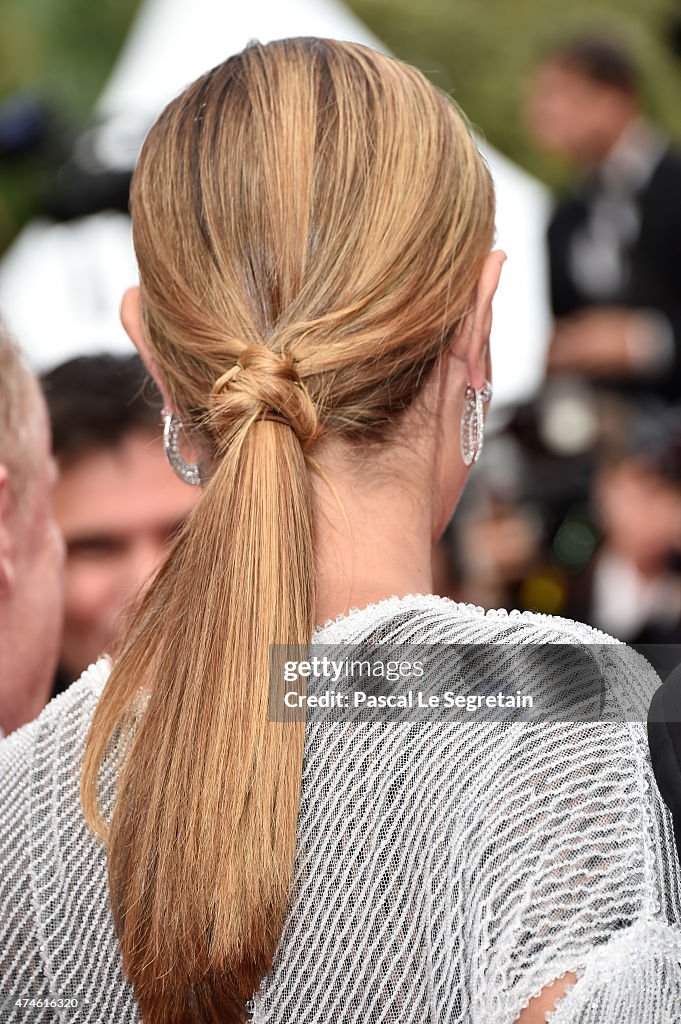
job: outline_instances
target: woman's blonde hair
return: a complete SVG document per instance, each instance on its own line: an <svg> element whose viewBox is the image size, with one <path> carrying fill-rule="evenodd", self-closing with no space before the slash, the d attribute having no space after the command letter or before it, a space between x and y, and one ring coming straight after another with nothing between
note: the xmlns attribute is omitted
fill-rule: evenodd
<svg viewBox="0 0 681 1024"><path fill-rule="evenodd" d="M133 180L131 205L146 335L158 373L212 469L200 500L149 589L116 656L88 736L82 780L82 804L88 824L107 841L111 904L126 974L131 980L145 1022L244 1021L247 1002L270 969L284 921L294 861L305 725L268 720L269 644L309 643L316 622L315 515L311 483L312 453L326 436L355 445L380 441L413 401L470 307L479 275L493 240L494 201L490 176L459 110L415 69L360 45L302 37L249 47L199 79L165 109L147 137ZM115 746L126 753L108 829L98 804L97 783L102 758Z"/></svg>

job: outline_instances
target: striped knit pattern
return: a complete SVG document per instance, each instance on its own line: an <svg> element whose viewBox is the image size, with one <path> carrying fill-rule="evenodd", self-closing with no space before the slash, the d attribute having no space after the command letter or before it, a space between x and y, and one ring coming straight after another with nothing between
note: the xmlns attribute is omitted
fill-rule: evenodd
<svg viewBox="0 0 681 1024"><path fill-rule="evenodd" d="M540 989L569 970L579 978L552 1016L552 1024L673 1024L681 1021L681 878L669 817L654 784L643 722L330 721L317 716L307 724L295 865L289 911L272 968L248 1007L253 1024L510 1024ZM110 667L103 658L29 724L0 742L0 1022L132 1024L141 1020L132 988L124 978L108 900L105 852L85 826L79 806L79 778L87 729ZM316 630L315 642L339 646L384 643L590 644L600 673L617 684L610 698L627 709L646 708L660 680L644 659L616 640L579 623L533 613L489 611L431 596L409 595L350 612ZM105 811L112 806L116 777L113 763L106 763L101 782Z"/></svg>

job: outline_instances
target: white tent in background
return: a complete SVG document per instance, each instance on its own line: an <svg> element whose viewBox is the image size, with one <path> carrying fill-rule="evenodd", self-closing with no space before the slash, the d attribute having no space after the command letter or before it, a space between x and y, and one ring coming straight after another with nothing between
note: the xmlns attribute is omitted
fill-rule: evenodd
<svg viewBox="0 0 681 1024"><path fill-rule="evenodd" d="M197 76L255 38L263 42L287 36L312 35L353 40L384 49L359 20L335 0L252 0L242 5L221 0L145 0L110 79L96 107L99 125L93 129L92 150L102 168L132 168L144 134L167 101ZM76 354L103 350L130 351L130 345L117 319L122 290L137 279L128 220L123 214L103 213L63 224L35 221L25 228L0 262L0 311L36 369L44 370ZM482 145L496 183L498 245L509 254L496 304L492 343L496 406L529 397L541 379L549 320L544 260L544 235L549 195L542 185L490 147Z"/></svg>

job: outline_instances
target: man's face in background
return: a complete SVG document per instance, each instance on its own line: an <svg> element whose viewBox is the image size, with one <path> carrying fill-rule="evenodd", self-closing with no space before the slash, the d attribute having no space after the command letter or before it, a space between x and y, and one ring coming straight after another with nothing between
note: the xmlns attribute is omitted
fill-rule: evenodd
<svg viewBox="0 0 681 1024"><path fill-rule="evenodd" d="M556 61L548 61L538 69L534 77L526 111L528 128L538 145L578 166L588 167L599 164L614 144L627 122L636 113L636 104L633 98L622 91L592 80L584 73Z"/></svg>
<svg viewBox="0 0 681 1024"><path fill-rule="evenodd" d="M87 451L62 465L54 496L55 512L66 543L65 616L60 665L70 683L111 646L121 625L122 615L150 580L162 561L169 542L197 501L200 493L179 480L165 460L159 433L138 429L127 433L116 446Z"/></svg>

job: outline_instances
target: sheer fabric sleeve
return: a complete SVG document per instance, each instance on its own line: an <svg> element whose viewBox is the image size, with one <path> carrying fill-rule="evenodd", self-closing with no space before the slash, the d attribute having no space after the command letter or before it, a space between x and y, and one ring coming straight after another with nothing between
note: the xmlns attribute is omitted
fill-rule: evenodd
<svg viewBox="0 0 681 1024"><path fill-rule="evenodd" d="M513 1024L529 1000L557 978L574 971L578 979L548 1017L552 1024L672 1024L681 1020L681 882L670 816L657 791L651 769L644 721L567 723L517 723L488 734L470 832L467 902L472 1021L476 1024ZM660 680L646 661L623 644L607 649L605 671L619 673L616 691L632 697L653 693Z"/></svg>
<svg viewBox="0 0 681 1024"><path fill-rule="evenodd" d="M40 949L41 942L34 900L35 895L31 870L29 823L30 817L30 783L33 752L38 723L33 722L0 741L0 1023L7 1024L22 1021L51 1022L59 1019L49 1006L35 1004L50 1000L51 991ZM23 1000L34 1001L32 1006L23 1004Z"/></svg>
<svg viewBox="0 0 681 1024"><path fill-rule="evenodd" d="M108 662L103 658L67 690L51 701L36 720L0 742L0 915L0 986L3 996L0 1024L34 1021L79 1024L114 1021L118 1024L137 1024L139 1017L130 985L124 980L108 900L105 851L87 828L80 809L79 788L84 745L91 718L108 673ZM100 778L105 809L109 808L116 779L110 762ZM28 1006L16 1001L28 999Z"/></svg>

